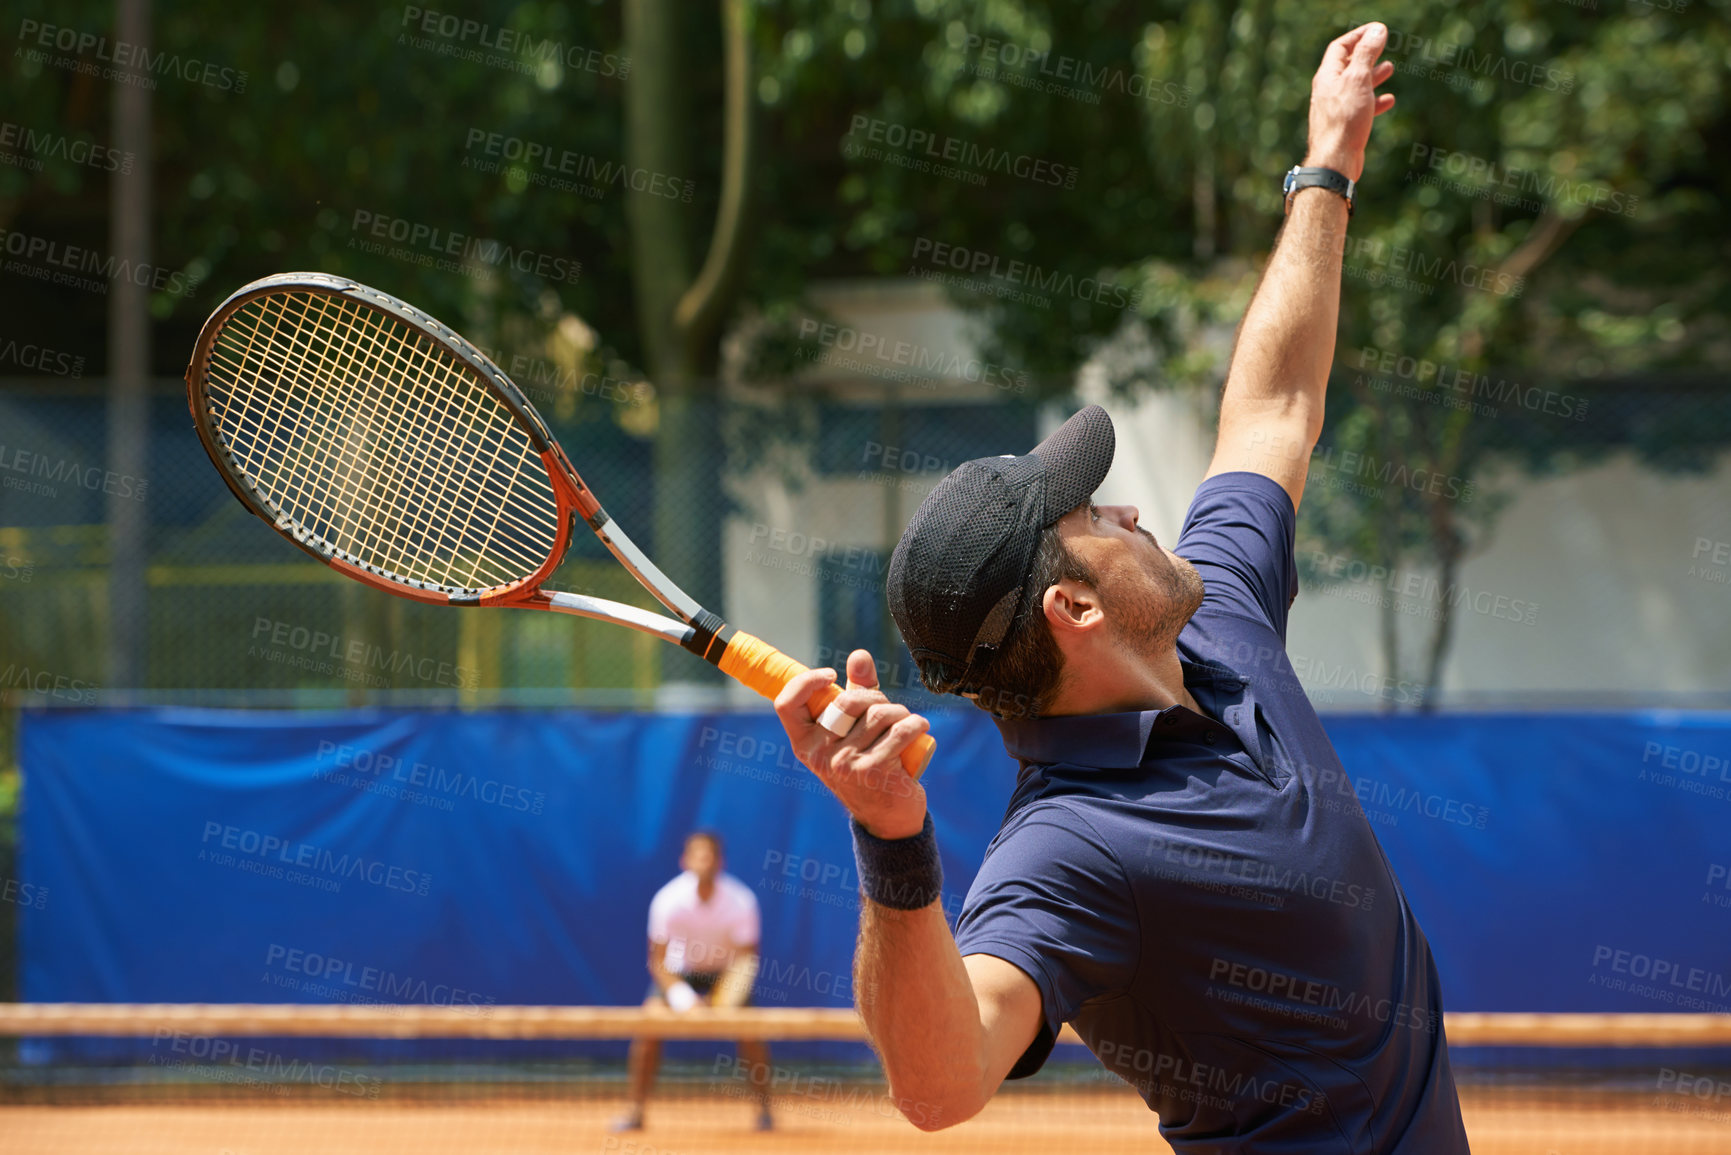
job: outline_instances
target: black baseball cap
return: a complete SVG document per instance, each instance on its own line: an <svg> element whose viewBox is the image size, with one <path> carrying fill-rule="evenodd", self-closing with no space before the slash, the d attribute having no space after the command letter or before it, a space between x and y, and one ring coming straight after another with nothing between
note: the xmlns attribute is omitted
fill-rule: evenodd
<svg viewBox="0 0 1731 1155"><path fill-rule="evenodd" d="M888 606L928 688L937 693L972 692L975 672L986 666L1032 598L1026 588L1044 531L1093 495L1108 473L1115 451L1115 432L1110 418L1102 407L1089 404L1028 453L970 460L953 471L922 501L893 552L887 574Z"/></svg>

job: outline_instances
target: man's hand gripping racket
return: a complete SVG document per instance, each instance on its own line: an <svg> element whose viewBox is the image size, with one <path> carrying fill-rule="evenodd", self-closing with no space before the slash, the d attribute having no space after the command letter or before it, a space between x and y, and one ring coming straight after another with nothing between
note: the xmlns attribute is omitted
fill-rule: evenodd
<svg viewBox="0 0 1731 1155"><path fill-rule="evenodd" d="M813 699L835 693L833 670L808 670L791 679L774 702L796 755L831 790L851 814L876 837L887 839L907 838L921 831L926 813L926 795L916 770L907 768L907 752L930 742L927 719L891 701L879 690L874 663L866 650L855 650L847 660L848 688L832 701L832 707L856 719L846 734L837 734L811 721Z"/></svg>
<svg viewBox="0 0 1731 1155"><path fill-rule="evenodd" d="M435 319L398 299L342 277L292 272L257 280L228 297L203 326L186 376L189 406L205 449L241 503L306 552L351 578L400 596L442 605L547 609L619 624L680 645L771 700L808 668L701 606L663 574L610 519L518 387L478 349ZM542 588L564 558L579 519L674 618L609 600ZM848 735L857 716L831 684L802 697L811 716L836 735ZM921 774L935 746L923 733L899 753L908 776Z"/></svg>

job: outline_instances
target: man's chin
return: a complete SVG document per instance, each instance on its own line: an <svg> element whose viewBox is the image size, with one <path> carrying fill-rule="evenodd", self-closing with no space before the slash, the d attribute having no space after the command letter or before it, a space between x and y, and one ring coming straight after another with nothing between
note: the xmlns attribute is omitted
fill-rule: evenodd
<svg viewBox="0 0 1731 1155"><path fill-rule="evenodd" d="M1176 598L1182 610L1181 625L1188 622L1200 606L1205 594L1204 583L1195 567L1185 559L1167 551L1173 562L1179 585Z"/></svg>

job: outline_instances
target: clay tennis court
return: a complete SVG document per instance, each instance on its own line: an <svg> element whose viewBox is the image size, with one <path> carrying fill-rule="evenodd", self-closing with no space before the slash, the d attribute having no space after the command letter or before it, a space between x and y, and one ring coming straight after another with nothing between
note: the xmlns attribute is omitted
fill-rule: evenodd
<svg viewBox="0 0 1731 1155"><path fill-rule="evenodd" d="M1127 1089L1000 1094L977 1119L952 1130L923 1135L905 1121L870 1110L838 1109L785 1097L776 1102L777 1131L763 1135L749 1130L749 1105L719 1098L658 1102L648 1130L624 1135L609 1134L606 1123L624 1106L623 1098L595 1098L563 1103L538 1101L397 1105L278 1104L74 1107L25 1106L0 1109L0 1151L12 1155L169 1155L198 1151L216 1155L361 1155L458 1151L480 1155L527 1155L618 1152L622 1155L703 1155L707 1153L771 1152L866 1155L919 1151L957 1153L1025 1151L1053 1155L1083 1143L1090 1155L1167 1152L1146 1109ZM1623 1155L1639 1151L1716 1153L1731 1150L1731 1124L1707 1111L1694 1115L1663 1111L1650 1095L1611 1099L1463 1089L1463 1108L1476 1155Z"/></svg>
<svg viewBox="0 0 1731 1155"><path fill-rule="evenodd" d="M716 1009L699 1018L629 1007L498 1007L481 1016L455 1008L91 1004L12 1007L0 1015L0 1036L18 1039L137 1037L146 1051L92 1062L73 1047L51 1064L11 1055L0 1077L0 1153L272 1155L459 1152L702 1155L707 1152L1018 1152L1065 1155L1080 1141L1091 1155L1168 1151L1138 1094L1076 1049L1032 1080L1005 1088L975 1120L934 1134L922 1133L898 1113L875 1066L853 1059L840 1064L777 1058L773 1132L755 1132L750 1084L708 1063L680 1066L661 1081L643 1131L615 1135L608 1127L627 1107L622 1067L615 1062L578 1066L556 1048L570 1041L652 1037L859 1042L864 1030L853 1012L834 1008ZM1456 1015L1447 1024L1468 1132L1477 1155L1723 1155L1731 1150L1731 1077L1722 1068L1731 1019L1718 1015ZM294 1037L416 1041L420 1057L385 1065L274 1064ZM542 1063L504 1054L455 1064L442 1047L468 1043L553 1044ZM259 1039L258 1051L187 1048L193 1063L153 1061L151 1041L233 1040ZM240 1056L264 1056L267 1062L243 1065Z"/></svg>

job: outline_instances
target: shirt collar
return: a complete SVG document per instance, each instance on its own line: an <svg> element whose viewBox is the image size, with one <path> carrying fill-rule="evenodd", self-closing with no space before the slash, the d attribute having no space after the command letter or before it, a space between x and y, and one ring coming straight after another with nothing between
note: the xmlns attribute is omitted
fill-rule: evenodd
<svg viewBox="0 0 1731 1155"><path fill-rule="evenodd" d="M1207 730L1228 730L1219 720L1202 716L1179 704L1162 709L1090 715L1026 718L995 718L1007 752L1025 765L1062 763L1104 769L1129 769L1142 765L1150 742L1154 737L1193 740ZM1204 659L1180 659L1184 682L1205 709L1211 709L1216 690L1236 690L1247 684L1243 678L1224 665Z"/></svg>

